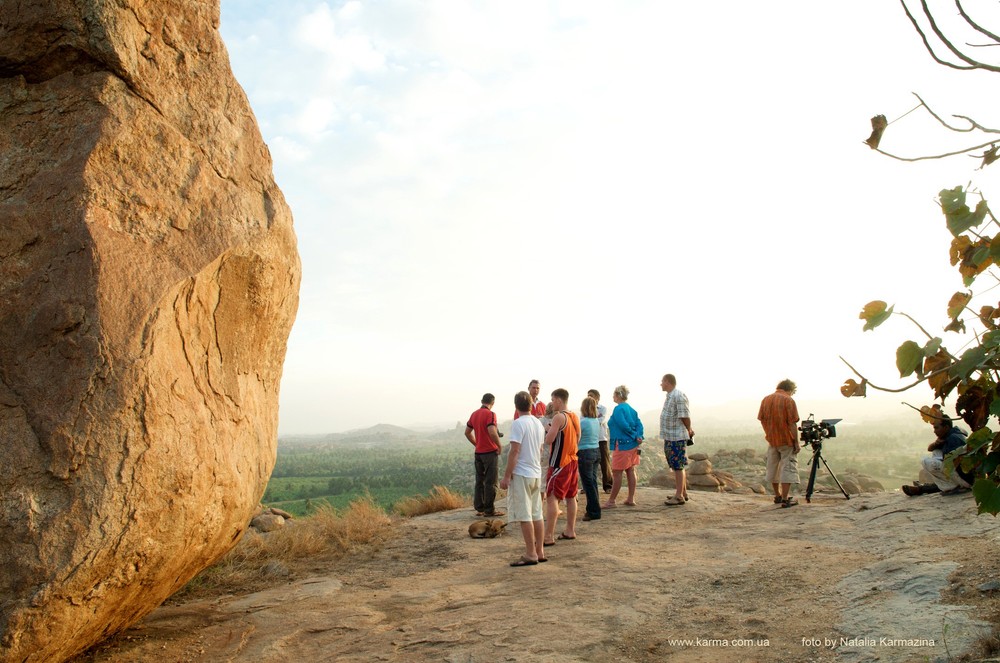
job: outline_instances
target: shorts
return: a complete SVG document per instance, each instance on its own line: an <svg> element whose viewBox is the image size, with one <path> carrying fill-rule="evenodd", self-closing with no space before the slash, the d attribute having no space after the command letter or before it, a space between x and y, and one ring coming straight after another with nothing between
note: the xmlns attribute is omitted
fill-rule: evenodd
<svg viewBox="0 0 1000 663"><path fill-rule="evenodd" d="M558 468L549 468L548 479L546 483L546 495L552 495L557 499L563 499L574 498L578 492L579 475L578 466L578 461L575 460L562 467Z"/></svg>
<svg viewBox="0 0 1000 663"><path fill-rule="evenodd" d="M507 497L508 517L508 522L530 522L543 520L540 487L541 489L541 479L522 476L514 474L510 483Z"/></svg>
<svg viewBox="0 0 1000 663"><path fill-rule="evenodd" d="M796 484L800 483L798 475L797 462L797 457L791 445L777 447L769 446L767 451L766 482L771 483L782 483Z"/></svg>
<svg viewBox="0 0 1000 663"><path fill-rule="evenodd" d="M664 440L664 451L667 463L670 468L675 471L684 469L688 463L686 452L687 440L673 441Z"/></svg>
<svg viewBox="0 0 1000 663"><path fill-rule="evenodd" d="M639 465L641 460L638 447L630 450L616 450L612 451L611 467L613 471L623 471Z"/></svg>

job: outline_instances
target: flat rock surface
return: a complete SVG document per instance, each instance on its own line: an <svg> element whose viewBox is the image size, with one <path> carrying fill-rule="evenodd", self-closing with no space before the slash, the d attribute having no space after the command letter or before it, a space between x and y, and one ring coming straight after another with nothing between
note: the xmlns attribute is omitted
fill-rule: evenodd
<svg viewBox="0 0 1000 663"><path fill-rule="evenodd" d="M641 487L637 506L606 510L601 520L578 524L578 538L548 548L550 562L520 569L507 566L521 554L520 529L512 525L500 538L472 540L465 531L476 515L468 508L399 522L395 536L378 551L345 559L320 575L245 596L231 596L161 607L142 622L77 661L120 663L130 661L488 661L944 661L965 651L993 628L984 620L996 618L996 600L976 588L1000 574L1000 524L993 516L978 516L971 495L907 497L897 492L851 498L820 496L787 510L776 506L768 496L695 493L685 507L663 507L668 491Z"/></svg>

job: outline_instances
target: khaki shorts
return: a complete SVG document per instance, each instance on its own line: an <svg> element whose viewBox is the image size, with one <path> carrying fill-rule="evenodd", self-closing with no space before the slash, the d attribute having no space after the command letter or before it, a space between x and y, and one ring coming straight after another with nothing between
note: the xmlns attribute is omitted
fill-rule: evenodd
<svg viewBox="0 0 1000 663"><path fill-rule="evenodd" d="M511 480L507 496L508 522L523 522L542 521L541 478L531 478L514 474Z"/></svg>
<svg viewBox="0 0 1000 663"><path fill-rule="evenodd" d="M797 466L797 456L793 451L793 446L788 445L779 447L769 446L766 458L766 483L779 483L800 484Z"/></svg>

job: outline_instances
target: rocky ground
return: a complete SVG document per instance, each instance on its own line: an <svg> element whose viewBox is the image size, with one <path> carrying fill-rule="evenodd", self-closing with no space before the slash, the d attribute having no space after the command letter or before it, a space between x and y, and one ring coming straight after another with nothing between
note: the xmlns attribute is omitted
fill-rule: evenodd
<svg viewBox="0 0 1000 663"><path fill-rule="evenodd" d="M846 501L840 494L817 494L811 503L781 510L767 496L699 491L685 507L663 507L667 490L641 487L637 506L607 510L601 520L580 524L578 538L549 547L550 562L522 569L507 566L522 550L518 528L512 526L502 538L470 540L466 529L476 516L467 508L399 522L394 538L380 548L317 570L309 577L249 595L230 595L161 607L144 621L78 660L105 663L137 661L447 661L465 663L481 661L951 661L992 633L999 619L1000 527L993 516L977 516L971 495L906 497L897 492L865 494Z"/></svg>

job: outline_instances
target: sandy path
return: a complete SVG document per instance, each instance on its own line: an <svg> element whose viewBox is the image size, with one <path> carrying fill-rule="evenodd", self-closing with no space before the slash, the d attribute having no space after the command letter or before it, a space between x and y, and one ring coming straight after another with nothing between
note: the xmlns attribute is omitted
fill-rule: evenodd
<svg viewBox="0 0 1000 663"><path fill-rule="evenodd" d="M549 548L549 563L517 569L507 566L522 550L518 528L498 539L471 540L464 531L475 516L468 510L435 514L400 523L398 535L370 558L345 560L323 575L250 595L164 607L84 660L98 662L153 661L445 661L465 663L492 661L868 661L926 661L958 654L989 629L982 619L987 599L972 590L963 605L943 602L961 583L961 571L985 564L998 573L1000 530L996 518L976 515L971 496L908 498L893 492L851 499L815 495L813 503L781 510L764 497L695 492L686 507L662 507L665 490L639 489L639 507L608 510L602 520L579 524L579 538Z"/></svg>

